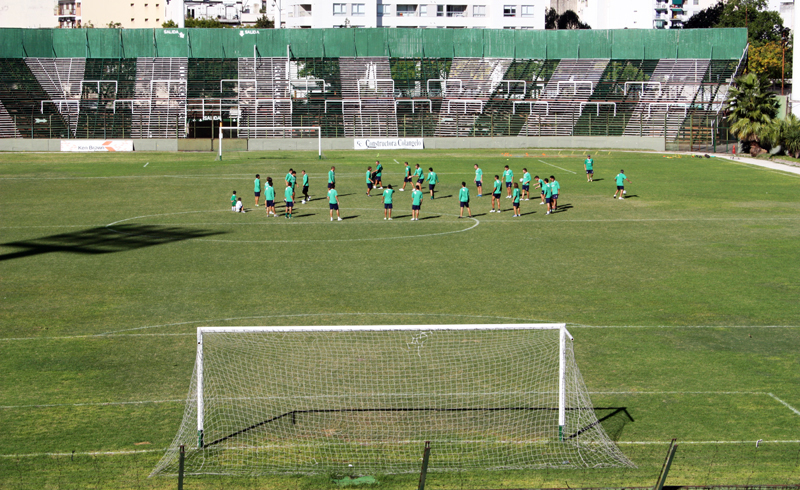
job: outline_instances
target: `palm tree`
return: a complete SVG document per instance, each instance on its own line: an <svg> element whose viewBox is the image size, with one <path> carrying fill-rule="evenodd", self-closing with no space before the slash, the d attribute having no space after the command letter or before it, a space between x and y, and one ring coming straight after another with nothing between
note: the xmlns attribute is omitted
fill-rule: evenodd
<svg viewBox="0 0 800 490"><path fill-rule="evenodd" d="M780 149L786 154L796 158L800 155L800 119L789 113L785 119L774 119L764 133L763 140L773 146L780 146Z"/></svg>
<svg viewBox="0 0 800 490"><path fill-rule="evenodd" d="M749 146L751 155L755 156L762 152L761 143L762 138L778 110L778 103L775 94L766 91L755 74L751 73L736 79L736 86L731 88L728 94L727 107L729 114L728 119L731 124L731 133L744 143Z"/></svg>

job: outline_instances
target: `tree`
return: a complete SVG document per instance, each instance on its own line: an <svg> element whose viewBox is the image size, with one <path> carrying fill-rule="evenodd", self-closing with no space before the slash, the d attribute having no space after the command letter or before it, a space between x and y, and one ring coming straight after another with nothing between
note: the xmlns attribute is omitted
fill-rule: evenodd
<svg viewBox="0 0 800 490"><path fill-rule="evenodd" d="M116 28L114 29L122 28L122 24L118 22L109 21L106 25L107 28Z"/></svg>
<svg viewBox="0 0 800 490"><path fill-rule="evenodd" d="M162 28L177 28L179 27L177 23L172 20L165 21L167 22L162 23Z"/></svg>
<svg viewBox="0 0 800 490"><path fill-rule="evenodd" d="M763 140L777 150L781 151L786 154L798 158L800 155L800 121L793 114L788 114L785 119L774 119L764 132Z"/></svg>
<svg viewBox="0 0 800 490"><path fill-rule="evenodd" d="M718 24L724 8L724 2L721 0L716 5L707 8L693 15L684 25L684 29L705 28L713 28Z"/></svg>
<svg viewBox="0 0 800 490"><path fill-rule="evenodd" d="M748 42L759 45L771 41L780 41L783 28L782 19L776 11L767 11L767 0L728 0L724 7L718 23L713 27L748 27Z"/></svg>
<svg viewBox="0 0 800 490"><path fill-rule="evenodd" d="M566 10L559 18L557 24L558 29L562 30L565 29L591 29L590 25L581 22L579 16L575 12L571 10Z"/></svg>
<svg viewBox="0 0 800 490"><path fill-rule="evenodd" d="M591 29L590 25L581 22L579 16L574 11L570 10L565 11L563 14L559 15L555 9L551 8L546 12L545 21L545 29L558 29L562 30L569 29Z"/></svg>
<svg viewBox="0 0 800 490"><path fill-rule="evenodd" d="M255 27L260 28L274 28L274 21L270 19L265 15L263 15L257 19L255 23Z"/></svg>
<svg viewBox="0 0 800 490"><path fill-rule="evenodd" d="M552 30L557 29L557 23L560 16L554 8L550 8L546 13L545 18L545 29Z"/></svg>
<svg viewBox="0 0 800 490"><path fill-rule="evenodd" d="M756 74L752 73L736 79L736 85L730 88L726 104L729 114L728 119L731 124L730 132L749 148L751 155L755 156L764 151L761 146L761 142L774 118L777 114L778 104L775 94L766 91Z"/></svg>
<svg viewBox="0 0 800 490"><path fill-rule="evenodd" d="M782 50L780 42L771 41L760 46L754 46L750 48L748 56L748 69L760 76L773 80L780 80L782 75ZM791 64L792 60L792 55L791 48L787 47L785 72L791 76L792 70Z"/></svg>
<svg viewBox="0 0 800 490"><path fill-rule="evenodd" d="M186 17L185 22L185 28L222 28L227 27L222 23L218 19L204 18L199 19Z"/></svg>

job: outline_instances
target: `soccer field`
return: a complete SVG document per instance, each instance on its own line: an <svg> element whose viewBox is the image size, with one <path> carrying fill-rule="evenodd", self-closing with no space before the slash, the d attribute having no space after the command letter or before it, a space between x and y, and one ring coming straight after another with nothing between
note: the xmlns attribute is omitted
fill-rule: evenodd
<svg viewBox="0 0 800 490"><path fill-rule="evenodd" d="M638 468L431 473L427 488L495 488L645 486L654 484L672 437L679 443L668 485L757 484L800 484L800 194L799 176L716 158L601 151L595 154L595 182L585 181L582 152L552 150L411 151L327 152L321 161L314 152L227 153L220 163L210 153L56 154L0 154L0 306L0 488L174 488L174 478L147 478L179 429L194 361L196 327L244 325L360 325L564 322L574 336L575 357L604 429ZM394 221L383 221L383 198L366 196L365 171L377 159L384 164L383 184L402 185L403 161L434 168L440 179L435 200L424 199L420 221L410 221L410 191L394 193ZM542 177L555 175L561 186L560 212L547 216L538 198L521 202L521 218L512 218L510 199L502 199L502 214L490 213L489 185L509 164L518 182L523 167ZM297 204L293 220L267 217L263 207L254 208L252 189L256 173L281 185L289 167L309 172L311 203ZM335 488L330 475L276 477L190 477L186 488ZM343 220L330 223L325 192L328 170L334 164ZM417 475L376 475L380 489L411 488ZM458 190L464 180L470 189L473 218L459 219ZM626 200L612 199L620 168L628 177ZM484 169L484 197L476 198L473 164ZM229 198L235 189L250 213L231 213Z"/></svg>

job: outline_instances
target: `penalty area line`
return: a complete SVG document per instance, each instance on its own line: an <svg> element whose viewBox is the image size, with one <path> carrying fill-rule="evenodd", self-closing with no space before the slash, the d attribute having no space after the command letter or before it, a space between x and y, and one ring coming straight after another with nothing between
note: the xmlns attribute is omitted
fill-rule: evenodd
<svg viewBox="0 0 800 490"><path fill-rule="evenodd" d="M29 453L23 454L0 454L0 458L21 458L44 457L61 457L84 456L120 456L147 453L162 452L167 450L170 448L161 448L159 449L131 450L111 451L81 452L60 453L54 452Z"/></svg>
<svg viewBox="0 0 800 490"><path fill-rule="evenodd" d="M575 174L577 173L570 170L566 169L565 169L561 167L554 165L539 159L540 162L565 171L569 172L573 174Z"/></svg>
<svg viewBox="0 0 800 490"><path fill-rule="evenodd" d="M794 413L799 416L800 416L800 411L799 411L795 408L771 393L767 393L770 397L774 399L786 407Z"/></svg>

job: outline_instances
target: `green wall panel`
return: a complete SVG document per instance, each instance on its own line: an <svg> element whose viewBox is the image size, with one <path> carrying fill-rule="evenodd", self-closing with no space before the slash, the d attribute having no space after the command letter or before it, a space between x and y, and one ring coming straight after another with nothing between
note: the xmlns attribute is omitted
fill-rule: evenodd
<svg viewBox="0 0 800 490"><path fill-rule="evenodd" d="M387 56L403 58L502 57L521 59L606 58L621 59L709 58L718 59L740 59L747 42L746 29L647 30L643 29L615 30L564 30L554 31L454 29L409 29L375 28L366 29L89 29L56 30L52 29L0 29L0 57L83 57L98 58L175 57L224 58L252 57L255 44L261 57L282 57L286 55L286 44L292 45L292 56L300 58L332 58L354 56Z"/></svg>

